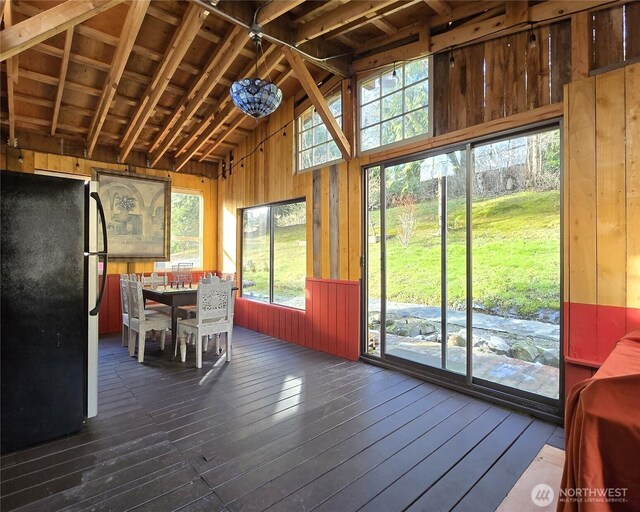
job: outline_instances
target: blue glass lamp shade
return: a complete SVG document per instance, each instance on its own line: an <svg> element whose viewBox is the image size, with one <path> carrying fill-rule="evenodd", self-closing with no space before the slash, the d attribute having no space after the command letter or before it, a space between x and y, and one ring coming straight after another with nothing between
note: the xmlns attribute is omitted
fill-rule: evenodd
<svg viewBox="0 0 640 512"><path fill-rule="evenodd" d="M242 111L253 118L258 119L273 113L278 107L282 100L282 91L275 84L256 78L244 78L233 83L230 89L230 93L232 100L237 107Z"/></svg>

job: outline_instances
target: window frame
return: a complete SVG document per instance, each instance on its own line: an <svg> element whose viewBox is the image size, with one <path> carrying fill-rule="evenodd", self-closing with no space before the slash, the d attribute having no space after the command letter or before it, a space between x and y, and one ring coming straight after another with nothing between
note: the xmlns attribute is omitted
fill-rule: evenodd
<svg viewBox="0 0 640 512"><path fill-rule="evenodd" d="M204 270L204 196L201 190L172 187L171 194L191 195L199 197L199 237L179 237L179 240L184 241L199 241L199 259L201 264L198 268L194 266L193 270ZM171 250L170 253L170 260L161 262L155 261L154 264L154 271L163 272L167 272L171 270L172 263L171 258ZM173 240L173 231L171 228L169 235L169 243L170 247ZM166 266L159 268L157 264L162 264ZM172 215L170 219L174 219Z"/></svg>
<svg viewBox="0 0 640 512"><path fill-rule="evenodd" d="M304 307L299 308L294 306L277 303L273 301L274 279L274 265L275 229L274 208L286 205L299 203L304 204L305 208L305 278L306 280L307 234L307 227L308 219L306 215L307 197L298 197L292 199L271 203L254 205L240 209L240 222L239 267L237 272L239 276L239 296L245 299L264 304L293 309L299 311L306 311L306 299ZM243 284L244 280L244 216L246 211L265 207L268 208L268 213L267 222L269 234L269 269L268 290L269 296L266 302L255 299L245 295Z"/></svg>
<svg viewBox="0 0 640 512"><path fill-rule="evenodd" d="M300 168L300 155L302 151L300 141L301 132L300 127L302 117L307 111L316 109L313 104L299 115L295 119L295 155L294 153L296 175L309 172L344 161L344 158L341 152L339 158L327 161L320 164L316 164L309 167ZM334 118L343 130L342 120L344 117L344 99L342 93L341 87L337 86L330 91L323 97L327 104L336 97L340 96L340 122L334 115ZM309 148L305 148L305 151L322 145L326 145L331 141L336 142L322 120L320 124L315 126L324 126L327 131L327 141L314 146L313 145ZM313 132L314 127L307 130L302 130L302 132L307 131Z"/></svg>
<svg viewBox="0 0 640 512"><path fill-rule="evenodd" d="M361 102L362 96L360 93L362 84L375 78L384 76L394 69L394 65L387 66L369 74L364 75L357 80L357 100L355 116L356 120L357 156L374 154L378 152L403 146L414 142L431 138L434 136L434 114L433 107L434 97L432 77L433 77L433 55L429 55L424 57L413 59L400 63L396 63L395 68L402 69L403 81L405 75L404 70L405 66L410 63L419 60L426 60L427 64L427 77L425 80L428 85L428 97L427 112L429 128L426 133L417 135L387 144L382 144L374 148L366 149L362 149L362 130L361 113L363 105ZM401 114L389 119L401 118L408 113L404 108L404 91L408 88L403 84L401 88L387 95L388 96L403 90L403 110ZM378 123L374 123L366 127L377 126L381 126L383 122L382 118ZM364 105L367 105L376 100L372 100ZM382 93L378 99L382 101ZM420 109L415 109L408 112L413 112Z"/></svg>

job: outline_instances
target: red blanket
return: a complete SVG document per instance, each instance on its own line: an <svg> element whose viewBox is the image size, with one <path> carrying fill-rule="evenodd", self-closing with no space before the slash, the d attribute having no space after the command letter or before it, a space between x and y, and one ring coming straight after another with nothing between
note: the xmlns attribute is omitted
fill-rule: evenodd
<svg viewBox="0 0 640 512"><path fill-rule="evenodd" d="M565 419L566 451L565 463L557 511L561 512L576 511L640 511L640 330L636 330L620 340L613 351L593 378L575 385L569 394Z"/></svg>

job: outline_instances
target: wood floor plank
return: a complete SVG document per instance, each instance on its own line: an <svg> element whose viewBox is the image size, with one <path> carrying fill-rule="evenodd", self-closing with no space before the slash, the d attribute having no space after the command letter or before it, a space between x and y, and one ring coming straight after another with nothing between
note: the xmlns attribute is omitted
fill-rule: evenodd
<svg viewBox="0 0 640 512"><path fill-rule="evenodd" d="M548 438L554 430L554 426L540 421L534 421L529 426L515 442L512 446L492 467L460 501L453 510L460 511L495 510L499 505L545 443Z"/></svg>
<svg viewBox="0 0 640 512"><path fill-rule="evenodd" d="M497 506L545 442L561 444L565 431L391 370L347 360L238 327L234 329L234 360L229 364L211 350L205 354L203 368L195 369L193 347L189 347L187 362L171 361L172 348L160 351L156 343L147 347L144 364L129 356L118 335L102 338L99 349L99 415L88 420L81 432L0 456L0 507L3 511L172 511L301 510L350 511L364 507L369 510L431 509L457 507L461 510L482 510Z"/></svg>

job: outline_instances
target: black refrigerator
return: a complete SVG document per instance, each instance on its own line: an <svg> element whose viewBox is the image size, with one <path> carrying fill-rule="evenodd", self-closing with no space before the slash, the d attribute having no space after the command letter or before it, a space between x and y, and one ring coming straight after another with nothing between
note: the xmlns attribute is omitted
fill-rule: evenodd
<svg viewBox="0 0 640 512"><path fill-rule="evenodd" d="M98 331L98 311L106 279L98 286L98 261L103 260L103 274L107 274L106 237L104 215L100 216L103 229L98 243L98 218L102 211L95 182L43 175L0 171L0 400L1 418L0 433L2 453L79 431L87 418L97 415Z"/></svg>

